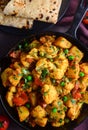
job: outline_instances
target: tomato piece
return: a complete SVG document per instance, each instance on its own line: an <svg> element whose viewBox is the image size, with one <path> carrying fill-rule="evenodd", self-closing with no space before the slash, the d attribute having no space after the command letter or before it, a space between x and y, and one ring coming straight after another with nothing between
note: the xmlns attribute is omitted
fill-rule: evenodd
<svg viewBox="0 0 88 130"><path fill-rule="evenodd" d="M10 53L10 57L14 58L18 58L20 56L21 52L19 49L18 51L14 51Z"/></svg>
<svg viewBox="0 0 88 130"><path fill-rule="evenodd" d="M13 102L16 106L20 106L23 105L28 102L28 97L26 93L22 91L23 92L18 93L20 94L16 93L18 94L13 98Z"/></svg>
<svg viewBox="0 0 88 130"><path fill-rule="evenodd" d="M0 130L7 130L7 129L9 126L9 120L6 116L2 115L0 115Z"/></svg>
<svg viewBox="0 0 88 130"><path fill-rule="evenodd" d="M26 61L30 63L31 63L35 60L32 58L26 58Z"/></svg>
<svg viewBox="0 0 88 130"><path fill-rule="evenodd" d="M87 11L83 19L83 22L84 24L88 24L88 11Z"/></svg>
<svg viewBox="0 0 88 130"><path fill-rule="evenodd" d="M43 84L41 80L37 77L34 79L34 84L36 84L38 86L43 86Z"/></svg>
<svg viewBox="0 0 88 130"><path fill-rule="evenodd" d="M79 99L83 96L79 93L81 92L73 92L72 96L74 97L72 98Z"/></svg>
<svg viewBox="0 0 88 130"><path fill-rule="evenodd" d="M79 90L80 83L77 81L75 84L74 88L72 92L72 94L73 98L78 99L80 99L82 96Z"/></svg>
<svg viewBox="0 0 88 130"><path fill-rule="evenodd" d="M74 88L74 90L78 90L80 85L78 81L76 81Z"/></svg>

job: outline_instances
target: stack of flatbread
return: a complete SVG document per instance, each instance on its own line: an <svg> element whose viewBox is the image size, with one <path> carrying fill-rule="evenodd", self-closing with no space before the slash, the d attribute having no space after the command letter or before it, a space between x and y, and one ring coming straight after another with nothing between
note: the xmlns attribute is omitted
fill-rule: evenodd
<svg viewBox="0 0 88 130"><path fill-rule="evenodd" d="M60 9L62 1L63 0L0 0L0 25L12 26L13 27L20 28L24 28L28 29L32 28L34 20L37 20L45 22L53 23L55 24L57 22L58 18L58 16Z"/></svg>

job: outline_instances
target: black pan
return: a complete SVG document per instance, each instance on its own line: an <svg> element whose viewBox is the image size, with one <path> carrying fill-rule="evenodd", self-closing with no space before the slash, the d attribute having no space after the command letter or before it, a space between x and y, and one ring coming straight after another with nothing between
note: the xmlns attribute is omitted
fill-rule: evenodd
<svg viewBox="0 0 88 130"><path fill-rule="evenodd" d="M0 29L5 32L12 33L19 35L26 35L30 33L33 33L37 31L38 33L40 30L44 30L54 25L55 24L49 23L38 21L34 21L34 24L32 28L30 29L20 29L13 27L4 26L0 25ZM58 21L60 21L66 12L69 6L70 0L62 0L62 2L59 14L58 19Z"/></svg>
<svg viewBox="0 0 88 130"><path fill-rule="evenodd" d="M8 105L4 96L5 96L6 90L2 85L1 80L0 82L0 96L1 102L5 110L12 119L19 125L24 129L27 130L41 130L39 129L44 130L51 130L49 129L54 130L71 130L80 124L84 119L88 117L88 105L86 104L83 105L80 116L75 120L66 124L63 126L59 128L55 128L48 125L46 127L42 128L38 127L34 128L32 128L28 126L24 123L20 123L16 114L13 108L9 107L9 105ZM77 39L76 34L78 28L80 23L82 20L83 16L84 16L87 9L87 7L84 7L83 4L83 0L81 0L81 3L79 7L75 16L74 21L71 27L66 33L54 32L45 32L33 35L29 36L31 37L24 38L29 41L34 39L35 37L37 38L43 35L48 34L53 35L53 34L57 36L58 38L58 36L62 36L68 39L72 44L77 46L84 54L84 56L83 60L86 61L88 60L88 50L86 46ZM1 65L1 70L5 69L9 64L9 60L8 55L7 56L3 58L4 59L0 61ZM22 42L25 40L21 41Z"/></svg>

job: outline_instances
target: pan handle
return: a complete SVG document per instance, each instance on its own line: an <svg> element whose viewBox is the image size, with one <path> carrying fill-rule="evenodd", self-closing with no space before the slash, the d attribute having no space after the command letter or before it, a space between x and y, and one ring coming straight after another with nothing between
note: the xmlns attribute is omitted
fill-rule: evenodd
<svg viewBox="0 0 88 130"><path fill-rule="evenodd" d="M83 19L83 16L84 18L86 11L87 13L88 6L88 4L85 8L83 4L84 2L84 0L81 0L81 3L80 3L75 15L71 26L67 32L65 33L71 35L72 37L77 38L76 34L77 32L77 30L80 24Z"/></svg>

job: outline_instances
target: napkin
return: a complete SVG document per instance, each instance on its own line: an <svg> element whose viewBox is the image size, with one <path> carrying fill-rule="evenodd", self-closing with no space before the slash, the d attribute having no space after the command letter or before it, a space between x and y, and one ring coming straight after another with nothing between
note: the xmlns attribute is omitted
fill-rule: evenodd
<svg viewBox="0 0 88 130"><path fill-rule="evenodd" d="M55 29L58 29L56 30L62 32L67 31L68 28L71 24L73 20L74 16L75 13L80 2L80 0L70 0L69 7L64 16L60 21L56 24ZM79 40L85 44L86 44L87 48L88 46L88 25L83 24L83 23L82 21L78 29L77 34ZM84 0L84 3L88 2L86 1L88 0Z"/></svg>

